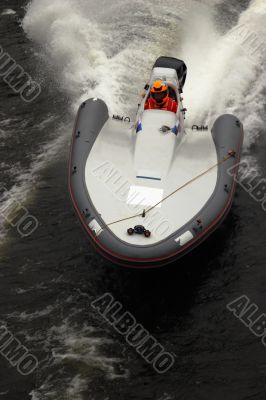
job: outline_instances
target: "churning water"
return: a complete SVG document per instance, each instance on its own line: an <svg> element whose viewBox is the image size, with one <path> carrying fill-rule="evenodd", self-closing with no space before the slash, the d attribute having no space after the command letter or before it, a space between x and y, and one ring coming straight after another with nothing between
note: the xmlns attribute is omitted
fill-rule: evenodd
<svg viewBox="0 0 266 400"><path fill-rule="evenodd" d="M238 191L231 214L219 231L194 254L165 270L141 274L116 269L100 258L86 241L73 215L67 192L67 171L68 149L75 113L80 102L85 98L97 96L104 99L112 112L134 116L140 93L150 74L151 67L158 56L167 55L184 59L188 67L188 76L184 94L188 125L197 122L211 125L217 116L227 112L236 114L245 125L244 156L261 174L265 173L266 49L266 5L264 0L226 2L221 0L182 1L178 0L114 0L35 0L21 4L18 0L3 0L0 6L0 22L1 46L42 84L42 94L34 104L26 105L1 81L0 138L2 184L8 189L1 201L5 205L14 196L39 220L39 227L30 238L20 238L15 229L3 224L1 231L5 241L1 251L3 262L1 269L1 320L40 359L40 367L33 377L25 379L7 364L6 360L0 360L3 382L0 395L5 399L98 400L111 399L198 399L265 400L265 348L226 311L226 304L238 295L247 294L265 310L265 287L266 279L263 249L265 242L264 212L244 191ZM168 349L177 355L175 366L166 376L159 376L90 309L90 301L108 290Z"/></svg>

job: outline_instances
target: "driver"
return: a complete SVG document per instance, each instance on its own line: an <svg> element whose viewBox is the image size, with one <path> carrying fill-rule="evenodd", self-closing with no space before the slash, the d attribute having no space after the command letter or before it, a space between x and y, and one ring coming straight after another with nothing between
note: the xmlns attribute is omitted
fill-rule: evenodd
<svg viewBox="0 0 266 400"><path fill-rule="evenodd" d="M150 109L158 109L172 112L176 113L177 111L177 102L170 97L169 96L169 92L168 85L164 82L161 80L157 80L153 83L152 87L150 91L150 95L148 99L145 104L144 108L145 110Z"/></svg>

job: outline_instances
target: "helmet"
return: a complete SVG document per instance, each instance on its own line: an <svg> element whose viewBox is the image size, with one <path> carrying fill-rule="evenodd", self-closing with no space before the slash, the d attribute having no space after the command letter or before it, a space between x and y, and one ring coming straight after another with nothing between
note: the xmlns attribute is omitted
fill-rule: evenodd
<svg viewBox="0 0 266 400"><path fill-rule="evenodd" d="M158 104L162 104L164 103L166 98L168 95L168 87L166 83L161 80L158 80L154 82L151 89L151 96Z"/></svg>

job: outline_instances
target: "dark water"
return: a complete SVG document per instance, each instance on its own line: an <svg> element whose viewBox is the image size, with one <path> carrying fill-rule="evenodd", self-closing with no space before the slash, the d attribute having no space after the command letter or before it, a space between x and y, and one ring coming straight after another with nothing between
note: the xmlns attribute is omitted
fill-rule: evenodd
<svg viewBox="0 0 266 400"><path fill-rule="evenodd" d="M0 10L13 9L17 13L0 17L1 46L41 83L43 88L41 96L32 104L25 104L4 82L0 81L1 183L39 220L39 227L31 236L22 238L15 229L5 224L1 250L0 289L0 320L39 360L39 367L29 376L22 376L4 357L0 356L0 400L44 399L61 400L147 399L206 400L265 400L266 349L250 331L227 310L227 303L244 294L259 306L261 313L266 312L265 229L265 211L239 186L231 212L222 226L202 246L182 260L163 269L152 271L132 271L117 267L102 259L87 241L73 213L67 190L67 169L69 145L73 120L73 99L76 95L62 87L50 61L40 58L41 51L34 41L30 41L20 25L26 11L24 1L1 1ZM91 301L109 291L166 349L176 355L175 365L166 373L160 376L90 306ZM251 160L261 177L266 175L265 153L266 149L265 132L256 121L251 123L253 139L244 147L244 157ZM220 25L217 29L224 31L232 27L249 4L249 2L212 6ZM259 109L257 119L266 111ZM103 9L100 16L106 25ZM234 107L241 108L241 102Z"/></svg>

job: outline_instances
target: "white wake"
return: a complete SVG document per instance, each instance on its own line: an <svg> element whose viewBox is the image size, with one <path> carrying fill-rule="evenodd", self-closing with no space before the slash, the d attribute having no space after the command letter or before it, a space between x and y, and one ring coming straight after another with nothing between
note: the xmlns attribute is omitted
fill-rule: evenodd
<svg viewBox="0 0 266 400"><path fill-rule="evenodd" d="M139 1L117 0L115 4L102 0L97 2L81 0L33 0L29 5L23 26L27 34L39 47L39 51L60 85L73 99L74 108L83 99L92 96L102 97L113 112L127 112L135 109L143 83L148 79L151 67L156 58L161 55L170 55L184 59L188 66L188 78L184 94L191 121L205 120L211 122L220 114L227 112L236 113L245 125L247 146L254 141L263 126L265 103L264 93L265 85L265 72L264 68L266 52L263 53L263 45L266 41L266 6L264 0L253 0L248 9L241 14L237 25L224 34L219 33L215 23L214 2L206 0L200 3L192 0L188 2L167 0L162 3L158 1ZM253 46L248 42L254 40ZM216 0L217 4L222 1Z"/></svg>

